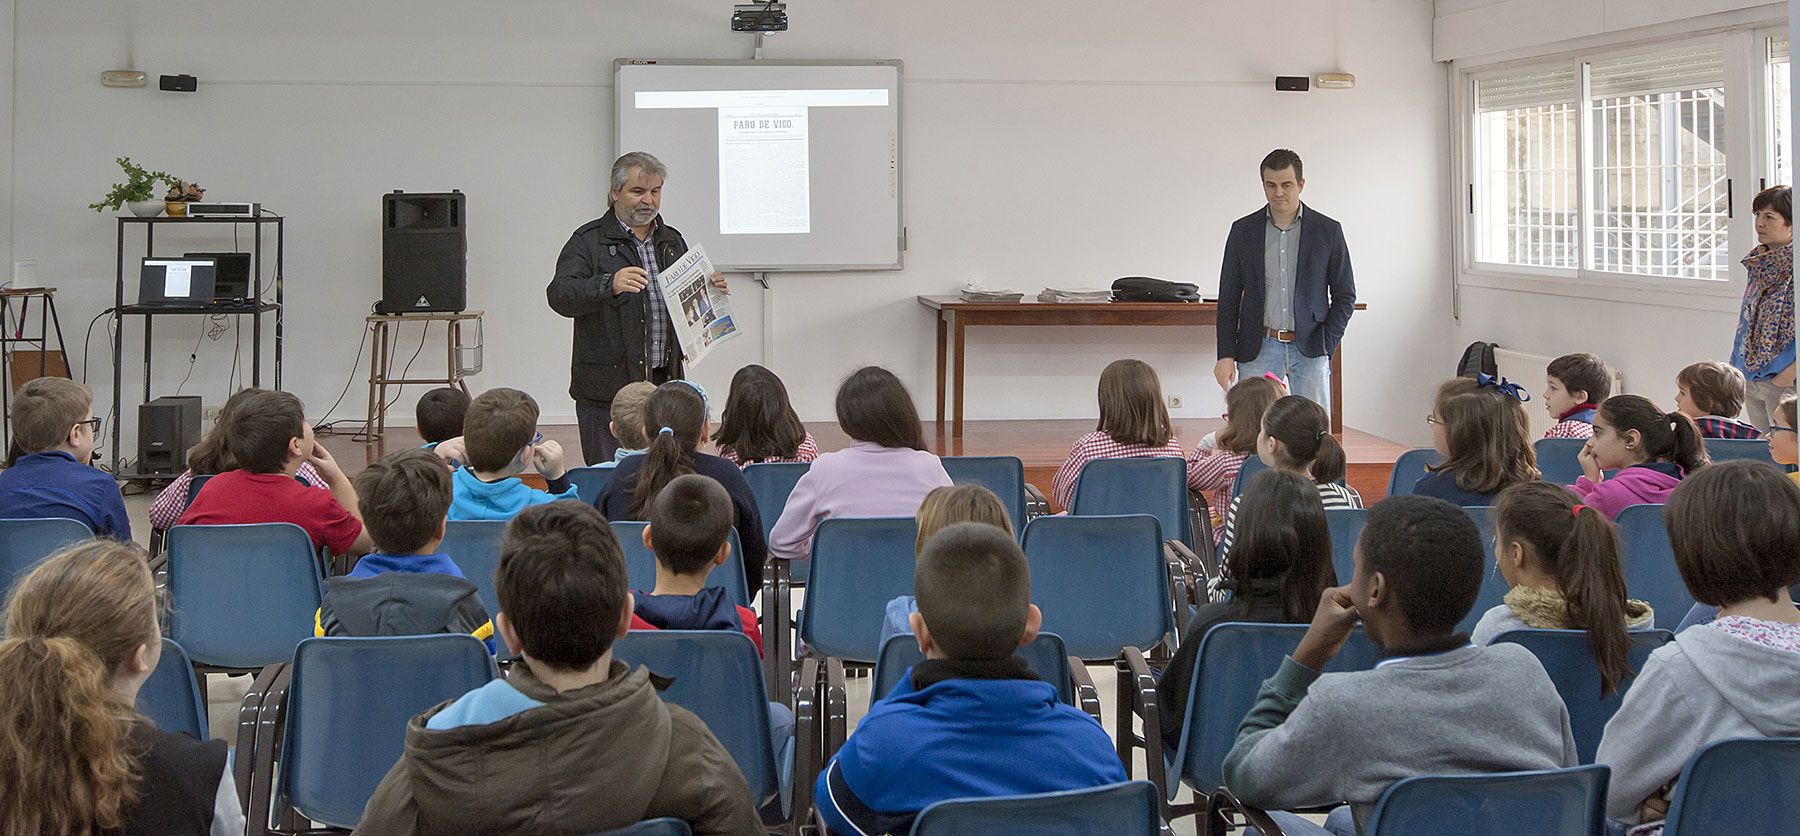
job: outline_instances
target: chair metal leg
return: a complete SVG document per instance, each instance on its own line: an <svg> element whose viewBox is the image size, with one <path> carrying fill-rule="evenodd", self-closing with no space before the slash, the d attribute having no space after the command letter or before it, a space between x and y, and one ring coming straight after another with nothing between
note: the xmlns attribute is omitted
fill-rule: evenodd
<svg viewBox="0 0 1800 836"><path fill-rule="evenodd" d="M275 804L274 771L285 715L287 692L291 680L292 668L283 663L267 691L258 715L251 797L243 801L248 825L247 836L266 836L270 831L271 811Z"/></svg>
<svg viewBox="0 0 1800 836"><path fill-rule="evenodd" d="M816 684L819 674L817 658L810 657L802 661L801 670L802 682L814 682L816 687L799 689L795 693L795 759L793 775L791 814L787 832L795 836L804 828L812 813L814 784L825 763L821 742L824 731L824 721L819 709Z"/></svg>
<svg viewBox="0 0 1800 836"><path fill-rule="evenodd" d="M764 566L762 602L764 607L762 623L766 685L771 700L790 706L795 706L797 696L792 689L794 647L789 619L791 596L788 561L771 557Z"/></svg>
<svg viewBox="0 0 1800 836"><path fill-rule="evenodd" d="M824 662L825 672L823 699L825 730L823 762L828 762L847 739L847 724L848 702L846 689L844 664L841 660L827 657Z"/></svg>
<svg viewBox="0 0 1800 836"><path fill-rule="evenodd" d="M1129 779L1131 771L1131 749L1141 747L1145 751L1147 778L1157 787L1163 818L1172 822L1177 814L1167 799L1168 778L1155 679L1142 652L1136 647L1126 647L1119 660L1118 693L1118 721L1116 729L1116 743ZM1133 732L1132 723L1134 716L1140 720L1143 730L1141 737Z"/></svg>
<svg viewBox="0 0 1800 836"><path fill-rule="evenodd" d="M1090 674L1085 665L1070 657L1070 675L1076 698L1077 706L1103 726L1103 722L1097 689Z"/></svg>
<svg viewBox="0 0 1800 836"><path fill-rule="evenodd" d="M241 804L248 810L252 796L254 768L256 761L256 738L261 711L269 688L286 664L278 663L266 667L257 674L240 707L233 765L234 779ZM204 690L205 674L196 672Z"/></svg>

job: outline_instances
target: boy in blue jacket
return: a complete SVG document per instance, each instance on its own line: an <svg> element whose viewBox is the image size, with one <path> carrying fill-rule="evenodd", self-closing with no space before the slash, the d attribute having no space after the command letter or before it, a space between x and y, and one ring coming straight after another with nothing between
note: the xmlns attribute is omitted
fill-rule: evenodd
<svg viewBox="0 0 1800 836"><path fill-rule="evenodd" d="M98 536L130 541L130 523L117 482L108 474L90 465L101 427L101 418L93 417L91 393L86 386L65 378L46 377L31 380L18 389L11 404L11 438L21 454L13 465L0 471L0 519L65 518L79 520Z"/></svg>
<svg viewBox="0 0 1800 836"><path fill-rule="evenodd" d="M526 508L563 499L580 499L576 490L567 479L562 448L558 442L541 439L536 430L540 409L531 395L517 389L498 388L482 393L471 402L464 419L465 436L442 443L436 450L440 457L456 460L460 451L464 465L453 472L454 492L448 518L452 520L509 520ZM531 465L546 479L548 491L536 490L515 477Z"/></svg>
<svg viewBox="0 0 1800 836"><path fill-rule="evenodd" d="M1039 680L1013 651L1035 638L1043 616L1030 601L1030 572L1018 543L1004 531L985 524L965 523L947 527L929 539L918 559L914 582L919 611L909 618L925 660L908 671L898 686L872 708L817 780L817 807L832 834L906 833L919 811L938 801L956 798L1005 796L1089 788L1127 780L1107 733L1090 716L1059 701L1054 685Z"/></svg>

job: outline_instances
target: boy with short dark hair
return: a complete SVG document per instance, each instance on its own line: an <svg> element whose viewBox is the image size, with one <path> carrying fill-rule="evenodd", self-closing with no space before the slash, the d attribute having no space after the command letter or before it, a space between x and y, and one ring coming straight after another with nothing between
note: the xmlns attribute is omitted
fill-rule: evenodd
<svg viewBox="0 0 1800 836"><path fill-rule="evenodd" d="M453 520L508 520L524 509L562 499L578 499L578 493L566 477L562 448L557 441L542 439L536 428L540 408L526 392L510 388L496 388L483 393L472 401L465 417L465 433L461 440L465 463L453 473L453 498L448 517ZM530 464L545 478L549 491L536 490L515 477Z"/></svg>
<svg viewBox="0 0 1800 836"><path fill-rule="evenodd" d="M918 608L909 618L925 660L912 668L889 695L872 708L817 780L817 807L832 833L905 833L918 813L939 800L973 796L1003 796L1089 788L1127 780L1107 733L1088 715L1059 701L1054 686L1038 679L1014 651L1036 637L1043 616L1030 601L1030 575L1023 552L1009 533L984 523L962 523L944 528L928 540L918 559L914 582Z"/></svg>
<svg viewBox="0 0 1800 836"><path fill-rule="evenodd" d="M1558 357L1547 366L1544 399L1546 408L1558 421L1545 434L1544 438L1590 438L1593 434L1593 418L1599 404L1611 395L1612 372L1598 356L1578 352Z"/></svg>
<svg viewBox="0 0 1800 836"><path fill-rule="evenodd" d="M632 607L621 550L608 524L593 507L579 503L553 503L523 510L508 526L495 579L502 610L494 622L509 649L524 659L510 674L410 720L403 754L371 797L356 832L373 834L537 832L552 820L556 832L581 833L618 829L642 819L669 816L685 819L697 834L761 834L763 830L742 775L717 739L693 713L662 701L646 668L631 669L612 658L613 642L627 633Z"/></svg>
<svg viewBox="0 0 1800 836"><path fill-rule="evenodd" d="M470 395L459 387L439 387L427 391L418 401L415 408L416 428L427 450L442 442L465 434L463 427L466 413L471 401Z"/></svg>
<svg viewBox="0 0 1800 836"><path fill-rule="evenodd" d="M359 516L357 491L330 453L317 442L299 399L289 392L263 391L247 395L233 415L225 433L226 448L239 468L211 477L179 519L177 525L210 525L291 522L305 530L316 548L322 546L337 555L362 555L374 548ZM313 489L294 478L301 463L310 463L326 482L328 493Z"/></svg>
<svg viewBox="0 0 1800 836"><path fill-rule="evenodd" d="M91 464L101 420L92 416L92 396L88 388L67 378L35 378L18 389L11 404L11 439L21 454L13 465L0 471L0 518L15 519L59 517L75 519L87 525L97 536L131 540L130 522L117 481Z"/></svg>
<svg viewBox="0 0 1800 836"><path fill-rule="evenodd" d="M1540 662L1524 647L1505 643L1476 648L1456 627L1477 599L1486 561L1480 533L1463 509L1436 498L1403 494L1373 505L1354 551L1354 574L1349 585L1326 590L1311 624L1293 655L1264 684L1223 765L1224 783L1242 803L1272 811L1350 802L1330 815L1324 830L1294 815L1272 813L1287 834L1354 833L1363 826L1381 793L1396 779L1418 775L1479 773L1562 768L1578 763L1567 710ZM1387 657L1374 670L1321 674L1359 621Z"/></svg>
<svg viewBox="0 0 1800 836"><path fill-rule="evenodd" d="M740 630L754 639L760 655L762 648L761 630L755 611L733 603L729 590L707 584L711 570L733 558L728 538L734 516L730 495L715 479L694 473L674 478L651 502L649 521L642 534L646 546L655 554L657 563L655 587L650 593L636 593L632 629L714 630Z"/></svg>
<svg viewBox="0 0 1800 836"><path fill-rule="evenodd" d="M379 636L468 633L494 647L493 627L473 585L450 558L436 552L445 534L446 516L451 497L451 478L441 462L427 450L407 448L372 464L353 479L359 497L359 510L376 550L360 558L348 575L326 579L326 594L315 624L316 636Z"/></svg>
<svg viewBox="0 0 1800 836"><path fill-rule="evenodd" d="M1736 417L1742 412L1747 394L1747 382L1742 372L1729 364L1715 361L1706 361L1688 365L1677 374L1676 410L1693 419L1703 438L1736 439L1759 439L1764 434L1755 426Z"/></svg>

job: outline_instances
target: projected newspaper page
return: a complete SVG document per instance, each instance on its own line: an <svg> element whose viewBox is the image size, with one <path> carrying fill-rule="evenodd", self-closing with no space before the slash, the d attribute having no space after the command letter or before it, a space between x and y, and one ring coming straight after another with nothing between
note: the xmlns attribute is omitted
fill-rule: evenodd
<svg viewBox="0 0 1800 836"><path fill-rule="evenodd" d="M722 234L784 234L807 233L811 230L810 205L808 108L754 108L720 107L719 113L720 230Z"/></svg>
<svg viewBox="0 0 1800 836"><path fill-rule="evenodd" d="M697 364L718 345L740 334L728 295L711 283L711 276L715 271L702 246L695 245L680 259L659 274L658 278L686 363L690 365Z"/></svg>

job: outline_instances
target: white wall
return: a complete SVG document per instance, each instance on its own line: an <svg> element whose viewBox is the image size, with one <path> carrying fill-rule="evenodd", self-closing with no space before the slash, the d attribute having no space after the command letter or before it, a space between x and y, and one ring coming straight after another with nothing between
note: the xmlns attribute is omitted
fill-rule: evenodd
<svg viewBox="0 0 1800 836"><path fill-rule="evenodd" d="M1434 58L1445 61L1519 51L1587 38L1602 38L1660 25L1678 25L1711 15L1723 16L1752 9L1779 9L1785 4L1748 0L1435 0Z"/></svg>
<svg viewBox="0 0 1800 836"><path fill-rule="evenodd" d="M1348 423L1393 437L1420 437L1416 413L1435 377L1392 374L1397 358L1419 358L1450 372L1444 72L1430 61L1432 10L1423 0L1293 2L1275 27L1257 0L1202 4L1165 0L1106 10L1068 0L1016 4L858 2L794 5L792 31L769 40L766 58L899 58L906 62L903 126L910 247L903 272L775 276L770 364L786 379L804 418L828 419L836 381L860 363L884 363L906 379L929 411L934 351L932 320L913 297L951 291L968 278L1034 292L1046 285L1101 285L1120 275L1149 274L1214 286L1228 222L1260 206L1255 164L1268 149L1288 144L1306 156L1312 205L1345 222L1366 311L1352 322L1346 347ZM319 416L354 377L338 417L362 415L367 361L352 369L362 317L379 288L379 195L385 191L459 188L469 194L471 307L487 309L486 369L474 386L518 385L540 398L549 423L572 415L566 392L569 323L547 309L541 293L568 232L603 211L602 174L612 156L610 62L617 57L748 58L749 39L727 32L728 4L713 2L426 2L271 4L18 0L15 258L38 258L43 279L59 283L72 336L111 301L114 221L81 208L106 189L118 154L203 182L210 198L259 200L288 216L289 387ZM1095 375L1112 358L1137 355L1153 363L1192 416L1220 413L1210 330L971 331L970 418L1091 416ZM737 364L762 360L762 291L740 278L735 297L751 334L708 362L696 376L721 392ZM123 62L128 31L146 72L197 74L198 94L102 90L96 74ZM157 392L172 392L184 374L199 322L170 323L157 328ZM222 400L230 360L230 339L203 343L188 391ZM1343 69L1359 75L1354 91L1275 94L1271 77ZM104 330L94 340L96 380L106 373ZM673 225L708 207L665 206ZM439 361L434 337L417 368ZM403 361L418 337L400 339ZM396 408L409 421L411 393Z"/></svg>
<svg viewBox="0 0 1800 836"><path fill-rule="evenodd" d="M11 201L13 170L13 135L15 122L13 117L14 38L0 36L0 112L8 115L6 122L0 126L0 271L0 283L12 280L12 237L13 215ZM15 0L0 0L0 21L4 21L10 31L14 29ZM0 385L11 385L1 381Z"/></svg>

